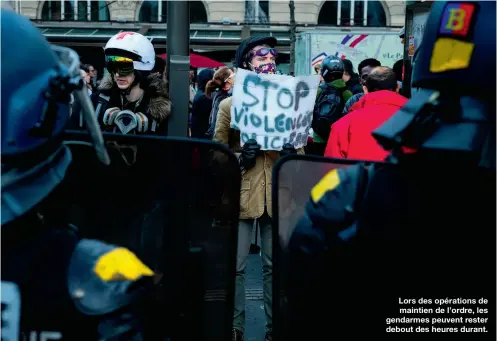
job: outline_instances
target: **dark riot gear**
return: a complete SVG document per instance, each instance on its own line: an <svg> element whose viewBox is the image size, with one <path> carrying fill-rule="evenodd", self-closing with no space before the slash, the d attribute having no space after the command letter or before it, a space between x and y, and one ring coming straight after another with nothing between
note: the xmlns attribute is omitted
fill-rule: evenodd
<svg viewBox="0 0 497 341"><path fill-rule="evenodd" d="M288 259L284 265L287 300L280 300L288 306L286 314L275 318L286 319L285 324L275 325L275 336L287 340L318 339L323 331L314 327L328 325L333 334L352 339L376 336L388 340L388 333L401 329L419 333L423 328L393 321L406 318L400 297L413 297L412 304L422 304L438 298L495 297L495 202L490 199L495 197L495 85L496 3L492 1L433 1L431 11L426 23L422 47L418 51L414 73L414 85L420 89L408 103L372 134L386 150L392 151L390 162L373 164L368 167L360 163L347 166L339 160L310 160L317 174L308 200L301 200L305 205L305 213L293 220L281 216L278 223L292 230L288 248L280 254ZM280 190L290 187L283 179L294 177L298 169L289 157L274 168L281 170L273 182ZM471 335L470 340L495 340L495 323L490 322L481 329L484 333ZM293 190L275 201L277 205L288 205L285 200L289 196L299 202L298 191ZM468 326L461 324L449 331L467 331ZM437 331L437 327L431 326L423 331ZM284 236L288 231L282 230L276 237ZM472 265L461 270L462 263ZM322 306L331 308L323 313ZM467 300L477 305L477 300Z"/></svg>
<svg viewBox="0 0 497 341"><path fill-rule="evenodd" d="M60 136L70 116L70 103L72 94L82 109L82 116L88 128L99 159L106 164L110 162L92 106L86 93L82 92L82 82L79 67L79 58L75 52L66 48L49 45L36 27L23 17L17 15L12 10L2 9L2 46L9 46L2 50L2 83L9 85L2 87L1 94L2 128L1 139L2 175L2 225L14 220L28 211L45 198L61 181L71 161L71 155L67 148L60 141ZM20 39L24 40L23 44L18 43Z"/></svg>
<svg viewBox="0 0 497 341"><path fill-rule="evenodd" d="M329 56L324 59L321 65L321 74L325 82L330 82L334 80L342 78L344 71L344 65L341 59L334 56Z"/></svg>
<svg viewBox="0 0 497 341"><path fill-rule="evenodd" d="M1 67L2 85L1 93L2 165L1 199L2 259L2 339L15 340L108 340L122 338L128 340L143 336L143 326L148 317L136 312L144 307L138 302L147 302L144 293L151 293L153 272L129 250L95 240L81 239L75 228L62 217L72 209L59 202L56 206L51 201L63 186L75 158L63 137L64 128L70 117L70 106L72 95L81 108L82 114L91 137L89 145L95 147L101 165L109 165L110 159L90 101L81 79L79 57L73 50L49 44L38 29L27 18L7 9L1 9L2 62ZM137 273L124 273L131 268L138 269ZM90 175L85 168L81 174Z"/></svg>
<svg viewBox="0 0 497 341"><path fill-rule="evenodd" d="M417 53L413 75L413 86L420 88L418 93L396 114L372 134L385 149L393 151L395 161L403 146L417 149L446 150L470 153L481 163L495 168L495 113L496 41L495 2L491 1L476 2L454 3L434 2L427 23L423 38L423 46Z"/></svg>
<svg viewBox="0 0 497 341"><path fill-rule="evenodd" d="M494 97L496 66L495 61L496 49L495 40L496 36L495 7L495 2L489 1L465 2L463 9L467 12L466 16L451 23L443 22L447 19L446 15L458 11L457 4L452 5L441 2L434 2L423 36L423 49L420 50L416 60L416 67L413 73L413 86L421 88L438 90L465 95L489 96ZM439 54L449 44L456 44L452 51L456 54L451 59Z"/></svg>

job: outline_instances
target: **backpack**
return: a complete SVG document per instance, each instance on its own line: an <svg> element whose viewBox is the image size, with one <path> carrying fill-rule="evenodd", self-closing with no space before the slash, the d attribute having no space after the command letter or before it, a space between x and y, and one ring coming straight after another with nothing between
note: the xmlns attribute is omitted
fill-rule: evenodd
<svg viewBox="0 0 497 341"><path fill-rule="evenodd" d="M346 89L336 89L326 85L318 97L314 109L312 127L315 132L322 138L326 140L329 135L331 125L343 117L343 111L345 104L343 97L343 91Z"/></svg>

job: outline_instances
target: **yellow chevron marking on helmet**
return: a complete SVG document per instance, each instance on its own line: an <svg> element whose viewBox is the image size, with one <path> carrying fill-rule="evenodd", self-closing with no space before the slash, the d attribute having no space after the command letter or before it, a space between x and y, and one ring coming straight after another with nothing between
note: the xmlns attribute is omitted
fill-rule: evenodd
<svg viewBox="0 0 497 341"><path fill-rule="evenodd" d="M154 275L153 271L140 261L134 253L125 248L117 248L101 256L98 260L93 271L98 275L98 277L105 281L115 281L130 280L134 281L143 276L152 276Z"/></svg>
<svg viewBox="0 0 497 341"><path fill-rule="evenodd" d="M327 192L335 189L340 183L340 178L338 173L338 169L334 169L325 175L320 181L317 185L315 185L311 191L311 197L314 202L318 202Z"/></svg>
<svg viewBox="0 0 497 341"><path fill-rule="evenodd" d="M435 43L430 64L430 72L435 73L468 68L471 60L475 45L472 43L467 42L450 38L439 38Z"/></svg>

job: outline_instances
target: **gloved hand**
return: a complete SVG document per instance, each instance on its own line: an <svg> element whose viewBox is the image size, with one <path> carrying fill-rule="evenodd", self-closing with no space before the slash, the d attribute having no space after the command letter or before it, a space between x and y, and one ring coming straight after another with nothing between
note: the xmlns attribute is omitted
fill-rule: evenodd
<svg viewBox="0 0 497 341"><path fill-rule="evenodd" d="M261 151L261 146L256 143L258 142L254 139L249 139L244 145L242 149L241 154L239 158L240 167L242 171L246 171L254 167L256 163L257 154Z"/></svg>
<svg viewBox="0 0 497 341"><path fill-rule="evenodd" d="M284 144L281 151L280 150L280 155L283 156L292 154L296 154L297 152L297 151L293 145L289 143L285 143L287 144Z"/></svg>

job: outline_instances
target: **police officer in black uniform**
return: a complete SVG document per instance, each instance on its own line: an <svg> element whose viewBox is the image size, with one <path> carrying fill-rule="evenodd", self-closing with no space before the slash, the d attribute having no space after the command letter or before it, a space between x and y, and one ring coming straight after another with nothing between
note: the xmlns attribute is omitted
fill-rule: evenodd
<svg viewBox="0 0 497 341"><path fill-rule="evenodd" d="M342 112L346 102L353 94L347 89L346 84L342 79L344 71L344 65L342 60L334 56L329 56L321 63L321 74L324 80L319 89L314 108L313 117L312 128L314 132L313 137L314 142L313 145L314 150L309 151L312 154L323 155L326 147L326 143L330 133L330 129L331 125L343 116Z"/></svg>
<svg viewBox="0 0 497 341"><path fill-rule="evenodd" d="M392 153L386 162L368 166L360 164L331 171L313 189L304 215L298 223L289 243L289 260L288 297L290 313L289 334L296 339L334 338L352 340L377 339L495 340L495 216L496 20L496 3L488 1L437 2L433 3L413 77L414 85L421 90L397 113L373 133L379 144ZM450 322L434 322L431 318L461 318Z"/></svg>
<svg viewBox="0 0 497 341"><path fill-rule="evenodd" d="M109 161L92 107L81 81L78 55L70 49L50 45L35 26L26 18L8 9L1 9L2 50L1 79L2 134L1 139L2 172L1 176L2 288L2 340L141 340L149 333L154 334L147 324L152 324L153 272L129 250L95 240L79 239L77 229L57 219L67 208L59 204L54 207L50 199L63 180L72 158L69 148L62 143L61 135L69 116L69 104L72 93L84 109L86 122L100 160L105 163Z"/></svg>

